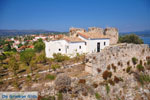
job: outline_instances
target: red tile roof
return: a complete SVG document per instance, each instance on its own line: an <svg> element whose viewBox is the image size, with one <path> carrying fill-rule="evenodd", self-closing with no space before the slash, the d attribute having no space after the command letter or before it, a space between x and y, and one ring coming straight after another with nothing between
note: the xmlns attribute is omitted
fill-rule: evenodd
<svg viewBox="0 0 150 100"><path fill-rule="evenodd" d="M67 36L63 38L65 40L69 42L83 42L85 41L77 37L69 37Z"/></svg>

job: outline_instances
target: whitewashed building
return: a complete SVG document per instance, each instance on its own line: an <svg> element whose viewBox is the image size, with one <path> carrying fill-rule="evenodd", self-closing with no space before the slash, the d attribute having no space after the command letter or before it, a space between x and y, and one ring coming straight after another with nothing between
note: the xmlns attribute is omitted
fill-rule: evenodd
<svg viewBox="0 0 150 100"><path fill-rule="evenodd" d="M106 37L102 34L94 33L96 34L90 33L78 33L76 37L69 37L65 36L65 37L59 40L57 40L45 41L45 47L46 57L50 58L51 56L52 58L54 53L58 53L65 54L71 57L75 56L77 54L75 53L83 54L81 53L86 53L99 52L107 46L109 46L109 38Z"/></svg>

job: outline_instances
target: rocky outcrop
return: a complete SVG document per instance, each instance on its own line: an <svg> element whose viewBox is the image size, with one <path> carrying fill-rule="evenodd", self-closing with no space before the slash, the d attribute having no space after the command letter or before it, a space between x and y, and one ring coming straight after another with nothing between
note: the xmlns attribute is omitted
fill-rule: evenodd
<svg viewBox="0 0 150 100"><path fill-rule="evenodd" d="M109 46L99 53L91 54L86 57L86 62L85 71L91 73L92 77L91 77L86 80L90 81L86 83L90 83L92 82L96 84L102 84L96 88L95 91L100 94L101 94L101 98L105 100L149 100L150 98L150 75L150 49L148 45L142 44L120 44L113 46ZM107 95L108 89L109 91L109 95ZM144 77L146 78L147 76L147 79L145 80ZM145 81L143 80L147 81L148 82L143 82Z"/></svg>
<svg viewBox="0 0 150 100"><path fill-rule="evenodd" d="M86 57L86 61L87 61L85 69L86 71L94 75L99 74L97 73L102 72L106 70L108 66L112 67L110 66L116 67L117 70L121 72L122 70L127 68L127 65L128 67L130 63L130 66L135 66L132 62L132 58L134 57L138 59L139 62L141 60L143 64L146 63L146 57L150 56L150 50L148 45L144 44L128 44L124 43L126 44L119 44L107 47L99 53L91 54Z"/></svg>

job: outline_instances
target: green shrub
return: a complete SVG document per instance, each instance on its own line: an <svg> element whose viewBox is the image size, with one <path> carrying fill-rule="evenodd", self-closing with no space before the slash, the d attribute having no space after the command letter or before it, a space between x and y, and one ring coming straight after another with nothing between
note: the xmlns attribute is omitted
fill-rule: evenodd
<svg viewBox="0 0 150 100"><path fill-rule="evenodd" d="M138 80L143 86L144 84L145 83L150 83L150 75L145 74L141 74L140 76L139 74L139 78Z"/></svg>
<svg viewBox="0 0 150 100"><path fill-rule="evenodd" d="M57 77L56 76L51 74L47 74L49 75L46 75L46 79L53 80Z"/></svg>
<svg viewBox="0 0 150 100"><path fill-rule="evenodd" d="M47 61L45 54L46 53L44 53L40 54L36 59L36 62L39 63L46 63L46 59Z"/></svg>
<svg viewBox="0 0 150 100"><path fill-rule="evenodd" d="M29 75L27 75L27 80L30 81L32 80L32 77Z"/></svg>
<svg viewBox="0 0 150 100"><path fill-rule="evenodd" d="M63 100L63 94L62 93L58 93L57 96L57 100Z"/></svg>
<svg viewBox="0 0 150 100"><path fill-rule="evenodd" d="M105 85L105 86L107 94L110 92L110 88L108 84Z"/></svg>
<svg viewBox="0 0 150 100"><path fill-rule="evenodd" d="M51 67L53 70L57 70L55 69L62 67L58 64L52 64Z"/></svg>
<svg viewBox="0 0 150 100"><path fill-rule="evenodd" d="M60 54L62 53L56 53L58 54L54 53L53 56L54 61L60 62L71 59L67 56L65 55Z"/></svg>
<svg viewBox="0 0 150 100"><path fill-rule="evenodd" d="M150 60L147 60L147 65L150 65Z"/></svg>
<svg viewBox="0 0 150 100"><path fill-rule="evenodd" d="M144 67L140 64L139 64L135 67L139 70L137 71L144 71Z"/></svg>
<svg viewBox="0 0 150 100"><path fill-rule="evenodd" d="M102 100L100 99L101 97L99 93L95 93L95 96L97 100Z"/></svg>
<svg viewBox="0 0 150 100"><path fill-rule="evenodd" d="M119 39L119 43L130 43L139 44L143 44L143 40L139 38L140 37L134 34L130 34L128 35L120 36Z"/></svg>
<svg viewBox="0 0 150 100"><path fill-rule="evenodd" d="M132 59L133 64L136 65L138 61L138 59L134 57Z"/></svg>
<svg viewBox="0 0 150 100"><path fill-rule="evenodd" d="M128 66L126 70L127 73L129 73L132 67L130 66Z"/></svg>

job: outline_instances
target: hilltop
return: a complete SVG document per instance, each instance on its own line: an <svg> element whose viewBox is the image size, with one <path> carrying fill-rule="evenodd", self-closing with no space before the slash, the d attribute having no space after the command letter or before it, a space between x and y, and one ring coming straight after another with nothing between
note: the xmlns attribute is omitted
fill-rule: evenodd
<svg viewBox="0 0 150 100"><path fill-rule="evenodd" d="M67 32L51 31L47 30L2 30L1 28L0 32L0 36L11 36L22 35L35 34L42 34L40 33L44 34L48 34L46 33L53 34L66 34Z"/></svg>

